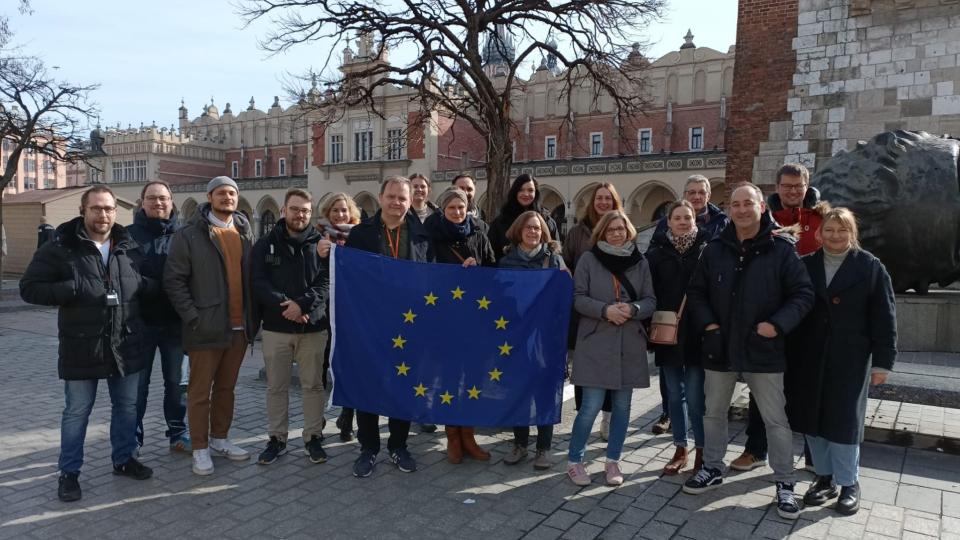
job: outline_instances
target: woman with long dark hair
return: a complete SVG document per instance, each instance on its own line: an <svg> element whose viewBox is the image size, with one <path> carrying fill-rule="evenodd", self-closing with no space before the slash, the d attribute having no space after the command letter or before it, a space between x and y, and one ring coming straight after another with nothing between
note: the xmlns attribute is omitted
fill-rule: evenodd
<svg viewBox="0 0 960 540"><path fill-rule="evenodd" d="M558 239L558 230L556 224L547 210L541 206L541 194L538 181L530 174L521 174L514 181L507 195L506 201L502 207L499 214L490 225L490 230L488 235L498 262L505 255L504 250L509 244L507 237L507 231L521 214L527 211L535 211L541 214L545 221L552 239Z"/></svg>

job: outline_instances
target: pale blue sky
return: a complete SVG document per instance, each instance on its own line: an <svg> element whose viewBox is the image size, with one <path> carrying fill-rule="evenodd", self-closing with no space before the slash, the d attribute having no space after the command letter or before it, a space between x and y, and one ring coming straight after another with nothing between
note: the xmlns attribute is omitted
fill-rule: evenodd
<svg viewBox="0 0 960 540"><path fill-rule="evenodd" d="M33 15L18 15L11 1L5 1L0 9L10 16L17 42L28 52L42 56L49 66L59 66L57 73L73 83L99 83L101 87L93 96L100 106L102 124L111 126L157 122L161 127L176 122L181 96L185 99L191 118L200 115L200 107L212 98L221 110L228 101L235 112L245 109L253 95L260 110L268 108L277 94L284 103L283 80L286 73L305 73L310 66L319 67L326 56L320 45L303 45L286 53L270 57L256 45L267 29L262 23L244 30L229 0L92 0L88 1L32 0ZM724 51L735 42L737 0L670 0L664 21L652 24L646 34L651 44L648 54L652 59L679 48L688 27L693 30L696 44Z"/></svg>

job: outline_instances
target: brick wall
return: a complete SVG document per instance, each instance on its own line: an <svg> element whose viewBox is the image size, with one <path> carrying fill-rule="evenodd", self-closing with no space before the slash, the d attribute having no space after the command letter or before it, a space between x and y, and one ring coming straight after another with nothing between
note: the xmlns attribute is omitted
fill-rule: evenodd
<svg viewBox="0 0 960 540"><path fill-rule="evenodd" d="M753 163L761 142L767 140L770 122L790 120L786 103L796 65L796 57L791 45L797 33L798 0L740 0L739 4L733 90L729 110L729 121L725 137L728 158L726 172L727 184L752 178Z"/></svg>
<svg viewBox="0 0 960 540"><path fill-rule="evenodd" d="M312 153L312 165L319 167L325 163L325 151L326 147L325 142L325 138L326 126L322 124L313 124L312 129L313 152Z"/></svg>

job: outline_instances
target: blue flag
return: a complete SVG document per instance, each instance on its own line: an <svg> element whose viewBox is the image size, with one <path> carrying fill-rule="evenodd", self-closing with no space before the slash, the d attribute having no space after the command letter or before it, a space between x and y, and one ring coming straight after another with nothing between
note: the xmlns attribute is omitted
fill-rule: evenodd
<svg viewBox="0 0 960 540"><path fill-rule="evenodd" d="M572 301L572 278L559 270L510 270L442 264L427 264L389 258L340 246L331 252L332 369L334 378L333 404L382 415L425 423L473 426L512 426L559 423L566 355L566 338Z"/></svg>

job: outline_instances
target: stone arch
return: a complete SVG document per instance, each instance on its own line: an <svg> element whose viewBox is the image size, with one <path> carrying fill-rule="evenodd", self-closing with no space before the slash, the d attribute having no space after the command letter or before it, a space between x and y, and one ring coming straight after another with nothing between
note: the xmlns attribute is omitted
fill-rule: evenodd
<svg viewBox="0 0 960 540"><path fill-rule="evenodd" d="M280 216L280 208L277 202L270 195L266 195L258 202L256 215L259 226L259 236L263 236L269 233L275 225Z"/></svg>
<svg viewBox="0 0 960 540"><path fill-rule="evenodd" d="M196 215L199 206L196 200L190 197L188 197L179 209L180 219L181 223L185 223L187 222Z"/></svg>
<svg viewBox="0 0 960 540"><path fill-rule="evenodd" d="M706 98L706 74L704 70L698 70L695 75L694 80L694 102L703 102Z"/></svg>
<svg viewBox="0 0 960 540"><path fill-rule="evenodd" d="M362 191L355 196L354 199L364 218L365 219L373 216L379 208L377 198L368 192Z"/></svg>
<svg viewBox="0 0 960 540"><path fill-rule="evenodd" d="M721 208L725 208L727 197L727 187L724 177L714 177L709 179L711 188L711 197L710 202Z"/></svg>
<svg viewBox="0 0 960 540"><path fill-rule="evenodd" d="M592 203L591 196L593 191L601 182L592 182L583 188L575 195L573 200L574 206L574 212L575 220L578 221L585 214L587 206Z"/></svg>
<svg viewBox="0 0 960 540"><path fill-rule="evenodd" d="M653 221L658 209L662 209L663 205L678 199L678 195L667 185L659 181L648 181L634 190L625 202L625 210L632 223L638 228L645 226Z"/></svg>
<svg viewBox="0 0 960 540"><path fill-rule="evenodd" d="M566 212L566 203L560 191L552 186L540 183L539 187L541 194L541 204L550 214L557 226L560 238L556 240L563 241L567 229Z"/></svg>
<svg viewBox="0 0 960 540"><path fill-rule="evenodd" d="M248 222L253 223L254 219L254 215L253 209L248 200L242 196L240 196L237 207L237 211L243 214L247 218Z"/></svg>
<svg viewBox="0 0 960 540"><path fill-rule="evenodd" d="M314 208L314 214L315 220L323 219L326 217L321 214L323 205L326 201L334 192L326 192L322 197L316 198Z"/></svg>

